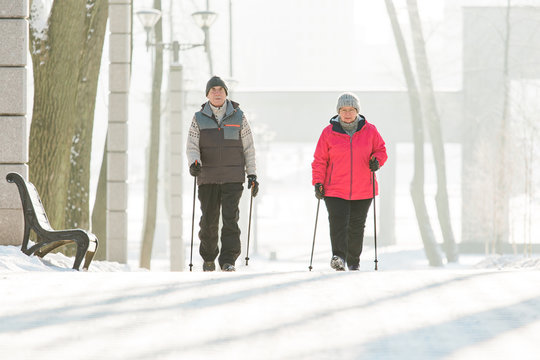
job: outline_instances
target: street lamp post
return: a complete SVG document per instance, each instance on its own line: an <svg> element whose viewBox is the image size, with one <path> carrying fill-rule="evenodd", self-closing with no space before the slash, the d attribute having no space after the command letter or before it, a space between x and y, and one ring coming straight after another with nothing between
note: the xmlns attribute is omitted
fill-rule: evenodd
<svg viewBox="0 0 540 360"><path fill-rule="evenodd" d="M183 271L185 263L183 238L182 197L183 187L182 182L184 150L182 146L184 142L182 116L184 97L182 85L183 81L183 69L179 59L180 52L198 47L203 47L208 55L210 72L212 75L212 68L209 43L209 29L217 17L216 13L209 11L201 11L193 13L192 17L204 33L204 43L181 43L175 40L168 43L152 43L150 34L153 28L161 16L161 12L155 9L137 10L137 15L144 27L147 35L146 44L147 48L159 46L172 52L172 59L169 69L169 114L170 118L169 141L169 163L169 189L170 193L169 198L170 203L169 210L170 271Z"/></svg>
<svg viewBox="0 0 540 360"><path fill-rule="evenodd" d="M174 40L169 43L152 43L150 39L151 32L157 22L161 16L161 11L154 9L142 9L136 13L146 32L146 44L147 50L153 46L159 46L173 51L173 63L179 62L179 52L181 51L203 46L207 54L210 54L209 37L209 29L216 19L218 15L214 12L210 11L202 11L194 12L192 16L196 24L203 30L204 36L204 43L180 43ZM210 74L213 74L211 56L208 55L210 70Z"/></svg>

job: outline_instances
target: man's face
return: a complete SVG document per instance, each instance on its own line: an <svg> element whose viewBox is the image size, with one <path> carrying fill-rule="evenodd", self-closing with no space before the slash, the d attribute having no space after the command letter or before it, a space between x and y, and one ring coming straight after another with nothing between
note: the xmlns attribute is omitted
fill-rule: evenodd
<svg viewBox="0 0 540 360"><path fill-rule="evenodd" d="M220 86L216 86L211 88L207 96L207 97L212 105L216 107L220 107L225 103L227 96L227 95L224 88Z"/></svg>

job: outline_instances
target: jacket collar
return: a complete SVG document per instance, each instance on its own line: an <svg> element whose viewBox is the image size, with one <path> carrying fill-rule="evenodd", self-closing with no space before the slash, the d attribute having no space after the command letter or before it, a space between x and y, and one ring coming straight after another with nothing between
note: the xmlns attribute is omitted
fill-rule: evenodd
<svg viewBox="0 0 540 360"><path fill-rule="evenodd" d="M235 102L228 99L227 99L225 104L226 108L224 119L228 117L234 113L239 106L239 104ZM201 105L201 112L205 115L211 118L215 118L214 117L209 101L207 101L207 102Z"/></svg>
<svg viewBox="0 0 540 360"><path fill-rule="evenodd" d="M330 119L330 123L332 126L332 130L339 133L346 134L347 134L341 125L340 121L339 120L339 115L336 115ZM360 131L366 123L366 120L364 116L360 114L358 114L359 119L358 126L356 130L356 132Z"/></svg>

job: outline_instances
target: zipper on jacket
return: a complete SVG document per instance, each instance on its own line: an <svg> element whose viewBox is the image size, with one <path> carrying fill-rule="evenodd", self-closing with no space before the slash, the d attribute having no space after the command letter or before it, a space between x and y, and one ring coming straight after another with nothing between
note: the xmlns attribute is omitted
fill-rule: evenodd
<svg viewBox="0 0 540 360"><path fill-rule="evenodd" d="M350 191L349 200L353 199L352 198L352 194L353 178L353 138L351 135L350 140L350 155L351 159L350 174Z"/></svg>

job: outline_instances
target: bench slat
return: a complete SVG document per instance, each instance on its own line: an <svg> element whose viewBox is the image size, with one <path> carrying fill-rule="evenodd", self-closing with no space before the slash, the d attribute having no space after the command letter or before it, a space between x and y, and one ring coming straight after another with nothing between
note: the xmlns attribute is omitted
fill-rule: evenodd
<svg viewBox="0 0 540 360"><path fill-rule="evenodd" d="M27 186L29 191L29 196L32 203L35 211L36 217L40 224L43 228L50 231L54 231L49 221L47 216L43 205L36 188L33 184L27 182Z"/></svg>

